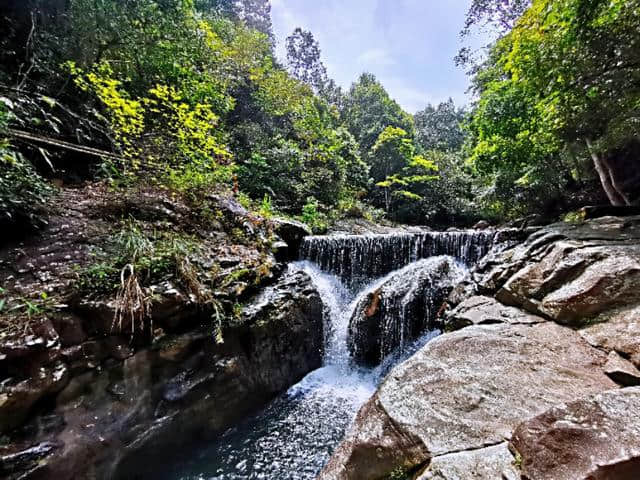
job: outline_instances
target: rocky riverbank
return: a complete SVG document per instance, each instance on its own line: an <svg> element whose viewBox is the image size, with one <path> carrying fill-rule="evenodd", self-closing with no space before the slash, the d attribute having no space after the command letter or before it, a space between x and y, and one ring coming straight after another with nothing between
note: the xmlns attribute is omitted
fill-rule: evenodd
<svg viewBox="0 0 640 480"><path fill-rule="evenodd" d="M526 478L531 480L634 479L640 475L640 425L637 414L640 404L640 332L640 217L605 217L578 224L556 224L537 231L524 244L481 260L469 280L458 286L449 297L450 308L442 326L450 331L427 345L407 361L395 368L360 412L346 438L322 473L319 479L507 479Z"/></svg>
<svg viewBox="0 0 640 480"><path fill-rule="evenodd" d="M210 438L262 406L321 364L323 340L322 301L305 273L287 274L278 258L285 258L307 232L301 226L285 221L266 221L252 215L229 197L212 197L203 217L197 217L188 206L157 191L137 192L135 198L112 198L104 186L96 185L77 190L65 189L59 198L60 212L52 216L47 227L32 238L2 248L0 270L5 300L12 308L3 312L0 339L0 428L3 436L0 448L0 477L10 479L133 478L147 470L148 462L184 442ZM91 290L83 290L88 271L93 272L112 239L120 237L122 221L138 229L129 241L170 237L174 242L190 240L198 246L179 259L160 255L162 242L150 257L154 266L173 261L182 271L167 270L163 282L145 286L143 278L136 278L149 303L142 325L138 325L138 310L130 309L120 325L115 322L121 299Z"/></svg>

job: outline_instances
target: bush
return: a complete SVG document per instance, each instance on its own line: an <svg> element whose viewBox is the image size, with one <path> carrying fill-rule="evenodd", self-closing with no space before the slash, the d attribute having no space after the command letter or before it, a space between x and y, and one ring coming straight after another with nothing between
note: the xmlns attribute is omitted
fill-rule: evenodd
<svg viewBox="0 0 640 480"><path fill-rule="evenodd" d="M50 196L53 192L53 188L39 175L31 163L19 153L13 150L6 136L7 128L11 113L8 108L12 105L8 100L0 98L0 216L0 225L5 224L15 226L40 227L45 224L46 211L45 207Z"/></svg>

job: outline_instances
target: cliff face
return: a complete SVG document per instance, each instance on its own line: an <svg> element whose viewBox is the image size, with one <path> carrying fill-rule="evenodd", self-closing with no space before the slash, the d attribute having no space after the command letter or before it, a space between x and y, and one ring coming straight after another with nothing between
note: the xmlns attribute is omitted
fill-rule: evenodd
<svg viewBox="0 0 640 480"><path fill-rule="evenodd" d="M640 217L606 217L576 225L558 224L540 230L519 246L485 258L473 272L470 278L451 292L445 326L449 330L392 371L369 402L361 410L349 433L319 478L323 479L382 479L386 478L453 479L585 479L589 478L630 479L640 475L640 453L638 416L629 413L637 409L640 359Z"/></svg>
<svg viewBox="0 0 640 480"><path fill-rule="evenodd" d="M77 190L64 190L59 197L59 208L43 231L19 243L5 246L0 252L0 272L6 309L2 311L0 339L0 428L6 440L0 448L0 475L4 478L128 478L144 471L146 461L183 442L215 436L321 365L323 326L321 299L305 273L287 274L277 258L286 256L286 246L278 236L297 238L305 232L286 222L271 223L251 215L230 197L210 197L210 204L199 211L161 192L143 191L116 199L104 186L96 185ZM119 288L101 292L102 285L92 272L110 275L109 256L120 256L111 243L123 234L123 224L138 233L126 242L139 241L143 247L115 277ZM123 286L134 282L143 296L129 298L131 305L123 307ZM175 245L188 245L164 255L166 237ZM152 267L137 275L146 254Z"/></svg>

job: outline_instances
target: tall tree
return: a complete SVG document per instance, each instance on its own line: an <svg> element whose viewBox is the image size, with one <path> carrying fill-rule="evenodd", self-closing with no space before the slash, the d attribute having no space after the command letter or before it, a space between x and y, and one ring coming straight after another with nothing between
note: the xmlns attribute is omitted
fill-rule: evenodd
<svg viewBox="0 0 640 480"><path fill-rule="evenodd" d="M446 102L442 102L436 107L429 105L423 110L414 115L414 119L416 130L416 139L418 144L425 150L457 151L462 147L464 140L464 133L461 125L465 116L464 110L456 108L452 98Z"/></svg>
<svg viewBox="0 0 640 480"><path fill-rule="evenodd" d="M493 171L504 172L506 164L526 173L550 171L543 161L559 157L561 150L570 147L574 153L580 147L590 155L603 188L612 204L623 205L640 201L640 166L637 159L640 152L640 137L637 126L640 121L640 56L637 46L640 41L640 1L568 0L535 0L510 33L497 42L488 62L475 79L480 98L472 123L475 138L472 158L477 166L489 166ZM533 176L525 175L519 179L528 182Z"/></svg>
<svg viewBox="0 0 640 480"><path fill-rule="evenodd" d="M371 173L377 186L383 190L384 208L390 214L392 201L397 198L403 198L412 201L420 200L421 196L414 191L418 185L437 178L438 177L429 173L437 170L436 165L422 156L416 154L416 147L406 131L396 127L387 127L379 136L370 153L371 164Z"/></svg>
<svg viewBox="0 0 640 480"><path fill-rule="evenodd" d="M388 127L395 127L403 129L410 138L414 138L414 127L412 117L401 109L399 104L392 99L382 85L373 74L364 73L351 87L344 101L344 107L342 113L343 121L359 143L363 159L367 156L378 139L379 135Z"/></svg>
<svg viewBox="0 0 640 480"><path fill-rule="evenodd" d="M327 74L326 69L321 60L321 51L318 43L310 31L305 31L300 28L296 28L292 34L286 40L287 62L290 73L296 78L309 85L317 92L322 91L327 81Z"/></svg>
<svg viewBox="0 0 640 480"><path fill-rule="evenodd" d="M494 29L496 29L502 34L506 34L514 27L515 23L522 15L531 4L531 0L473 0L467 13L464 26L462 33L463 36L469 34L474 27L489 26Z"/></svg>
<svg viewBox="0 0 640 480"><path fill-rule="evenodd" d="M272 45L275 41L272 24L271 15L271 7L270 0L235 0L235 6L238 17L249 27L259 31L267 35Z"/></svg>

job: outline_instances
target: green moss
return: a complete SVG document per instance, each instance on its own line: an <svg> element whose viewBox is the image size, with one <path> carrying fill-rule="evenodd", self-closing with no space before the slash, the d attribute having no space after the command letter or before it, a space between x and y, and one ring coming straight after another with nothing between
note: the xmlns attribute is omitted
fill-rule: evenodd
<svg viewBox="0 0 640 480"><path fill-rule="evenodd" d="M248 269L239 269L234 271L225 277L221 284L222 288L227 287L233 283L241 280L250 275L251 271Z"/></svg>
<svg viewBox="0 0 640 480"><path fill-rule="evenodd" d="M399 468L394 469L386 478L385 480L409 480L409 474L405 468L401 467L397 467Z"/></svg>
<svg viewBox="0 0 640 480"><path fill-rule="evenodd" d="M575 212L570 212L565 215L563 220L567 223L574 224L580 224L584 223L586 213L583 211L573 211Z"/></svg>

